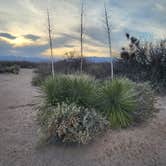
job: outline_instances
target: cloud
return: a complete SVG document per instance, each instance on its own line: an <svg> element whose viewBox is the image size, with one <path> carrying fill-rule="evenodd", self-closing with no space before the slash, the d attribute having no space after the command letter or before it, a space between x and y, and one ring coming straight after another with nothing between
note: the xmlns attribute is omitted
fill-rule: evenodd
<svg viewBox="0 0 166 166"><path fill-rule="evenodd" d="M80 0L51 0L47 1L43 0L23 0L25 1L17 0L0 0L1 7L0 16L0 22L1 32L7 32L0 35L5 41L1 42L1 49L3 46L3 54L6 48L6 54L11 52L22 56L27 55L33 56L40 55L48 50L48 41L46 8L48 7L50 11L52 30L54 35L53 46L55 50L55 55L59 52L60 55L70 50L75 49L80 50ZM106 4L108 10L111 28L111 32L112 46L114 50L119 51L122 46L126 43L125 32L128 32L137 37L144 38L151 40L159 39L166 35L165 26L166 28L166 0L160 0L156 1L152 0L141 1L135 0L106 0ZM84 39L84 50L86 54L101 55L107 54L107 35L105 29L103 1L99 0L86 0L84 23L85 28Z"/></svg>
<svg viewBox="0 0 166 166"><path fill-rule="evenodd" d="M35 35L31 34L26 34L28 35L24 35L24 37L33 41L35 41L41 38L40 37L40 36Z"/></svg>
<svg viewBox="0 0 166 166"><path fill-rule="evenodd" d="M14 55L22 57L26 56L31 57L36 56L40 56L44 50L48 49L48 47L45 43L45 45L32 45L19 47L15 47L13 44L6 42L8 41L2 40L0 38L0 56L3 56Z"/></svg>
<svg viewBox="0 0 166 166"><path fill-rule="evenodd" d="M79 40L79 37L77 35L73 34L72 35L64 33L60 33L62 34L59 34L59 36L54 38L53 41L53 46L56 48L62 47L66 45L72 45L72 43Z"/></svg>
<svg viewBox="0 0 166 166"><path fill-rule="evenodd" d="M0 33L0 37L3 37L9 39L16 39L17 37L8 33Z"/></svg>
<svg viewBox="0 0 166 166"><path fill-rule="evenodd" d="M27 46L16 48L14 49L18 51L20 56L40 56L44 50L45 50L49 47L46 45L35 45L31 46Z"/></svg>
<svg viewBox="0 0 166 166"><path fill-rule="evenodd" d="M12 50L12 45L8 44L6 41L0 40L0 56L9 55L11 55L10 51Z"/></svg>

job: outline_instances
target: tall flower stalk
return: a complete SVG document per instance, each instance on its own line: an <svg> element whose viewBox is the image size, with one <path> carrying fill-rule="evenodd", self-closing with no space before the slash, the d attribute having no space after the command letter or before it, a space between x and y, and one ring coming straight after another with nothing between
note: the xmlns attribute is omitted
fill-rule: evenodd
<svg viewBox="0 0 166 166"><path fill-rule="evenodd" d="M49 41L50 51L51 57L51 61L52 75L54 79L55 74L54 67L54 63L53 50L52 37L52 32L51 34L52 30L51 31L50 17L49 11L47 8L47 12L48 24L48 31Z"/></svg>
<svg viewBox="0 0 166 166"><path fill-rule="evenodd" d="M104 3L105 17L105 22L107 31L108 41L109 53L110 57L111 71L111 79L115 78L114 77L114 73L113 68L114 70L113 63L113 62L111 58L112 56L112 47L111 36L110 23L109 22L107 9L105 3Z"/></svg>

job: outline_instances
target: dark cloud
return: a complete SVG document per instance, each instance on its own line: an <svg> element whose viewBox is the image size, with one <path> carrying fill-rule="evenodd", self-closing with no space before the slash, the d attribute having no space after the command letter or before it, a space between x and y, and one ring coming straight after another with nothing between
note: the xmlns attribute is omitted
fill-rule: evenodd
<svg viewBox="0 0 166 166"><path fill-rule="evenodd" d="M86 31L85 32L86 35L93 39L93 40L101 43L101 45L106 44L107 40L106 32L104 28L103 29L100 27L96 27L90 26L92 27L87 27Z"/></svg>
<svg viewBox="0 0 166 166"><path fill-rule="evenodd" d="M40 45L30 46L14 47L10 44L5 41L1 40L0 41L0 56L4 56L13 55L24 56L22 57L27 56L31 57L36 56L40 56L42 53L43 52L47 49L48 49L48 46L46 45Z"/></svg>
<svg viewBox="0 0 166 166"><path fill-rule="evenodd" d="M0 37L2 37L10 39L16 39L17 37L8 33L0 33Z"/></svg>
<svg viewBox="0 0 166 166"><path fill-rule="evenodd" d="M62 33L61 32L60 37L54 39L53 41L53 45L55 48L64 47L68 45L70 45L71 48L71 45L70 44L74 41L78 41L79 39L80 38L75 35L72 35L64 33Z"/></svg>
<svg viewBox="0 0 166 166"><path fill-rule="evenodd" d="M48 46L46 45L36 45L32 46L26 46L15 48L15 50L19 52L17 53L21 56L40 56L42 53L43 52L47 49L48 49Z"/></svg>
<svg viewBox="0 0 166 166"><path fill-rule="evenodd" d="M76 46L73 44L65 44L64 47L70 48L74 48Z"/></svg>
<svg viewBox="0 0 166 166"><path fill-rule="evenodd" d="M31 34L26 34L28 35L24 35L25 38L30 39L34 41L38 40L39 38L40 40L40 36L35 35Z"/></svg>
<svg viewBox="0 0 166 166"><path fill-rule="evenodd" d="M12 50L12 46L6 42L2 40L0 40L0 56L9 55L11 55L10 51Z"/></svg>

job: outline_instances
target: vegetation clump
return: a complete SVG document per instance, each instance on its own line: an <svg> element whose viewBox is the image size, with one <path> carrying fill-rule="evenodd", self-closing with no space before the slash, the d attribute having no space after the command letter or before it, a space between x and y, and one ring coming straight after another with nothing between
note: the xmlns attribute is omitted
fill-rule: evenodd
<svg viewBox="0 0 166 166"><path fill-rule="evenodd" d="M101 87L98 93L98 99L97 106L99 109L108 119L109 120L112 127L126 127L130 125L133 121L132 112L134 112L136 108L136 102L134 86L133 82L126 79L115 79L111 81L105 81Z"/></svg>
<svg viewBox="0 0 166 166"><path fill-rule="evenodd" d="M20 67L19 66L15 64L10 66L8 66L0 64L0 73L8 73L19 74Z"/></svg>
<svg viewBox="0 0 166 166"><path fill-rule="evenodd" d="M148 42L144 43L135 37L134 37L127 33L126 36L130 43L128 48L122 48L121 56L122 58L123 68L120 72L121 74L124 73L127 77L129 73L129 75L131 79L141 81L149 81L153 86L159 92L164 90L166 86L166 40L162 40L158 42L155 44L151 42ZM127 69L128 71L125 70Z"/></svg>
<svg viewBox="0 0 166 166"><path fill-rule="evenodd" d="M94 98L95 89L95 85L96 83L94 79L87 75L82 75L84 74L79 75L75 74L77 75L57 75L53 78L51 77L46 80L43 85L43 89L45 96L45 98L48 104L55 105L55 106L59 103L65 102L66 103L73 103L73 102L80 106L86 107L90 107Z"/></svg>
<svg viewBox="0 0 166 166"><path fill-rule="evenodd" d="M50 77L43 83L42 88L43 92L44 106L41 106L39 110L38 117L42 130L47 139L50 140L65 142L87 143L97 135L105 129L108 124L112 128L125 128L134 124L140 122L144 121L153 115L155 98L154 97L153 92L147 84L137 84L130 80L125 78L117 78L112 80L108 80L100 81L96 80L92 77L84 74L66 75L60 74L62 75L55 75L55 77Z"/></svg>
<svg viewBox="0 0 166 166"><path fill-rule="evenodd" d="M70 104L62 103L55 106L45 107L41 107L38 115L40 123L41 123L42 127L42 131L43 131L45 135L45 139L50 142L50 141L57 142L78 143L85 144L92 140L92 139L106 128L108 123L107 122L102 116L93 109L91 109L80 107L75 104Z"/></svg>
<svg viewBox="0 0 166 166"><path fill-rule="evenodd" d="M140 84L135 84L136 97L137 105L133 113L132 114L133 118L135 123L139 123L145 121L149 118L152 117L157 110L155 108L156 99L154 93L154 92L151 87L148 83L138 83Z"/></svg>

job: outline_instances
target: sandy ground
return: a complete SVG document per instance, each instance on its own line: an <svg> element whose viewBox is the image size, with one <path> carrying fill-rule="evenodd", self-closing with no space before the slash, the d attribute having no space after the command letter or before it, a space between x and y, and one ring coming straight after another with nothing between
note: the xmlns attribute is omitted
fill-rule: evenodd
<svg viewBox="0 0 166 166"><path fill-rule="evenodd" d="M158 98L157 107L161 110L154 119L149 122L138 127L132 128L126 130L112 131L107 132L105 135L98 138L90 145L82 146L49 145L40 148L36 148L38 138L37 133L38 127L35 118L36 112L33 108L33 104L37 101L34 97L38 95L38 90L34 87L31 86L31 81L33 73L32 70L25 69L18 75L6 75L1 74L0 77L0 166L166 166L166 97Z"/></svg>

